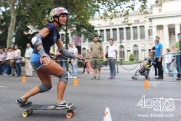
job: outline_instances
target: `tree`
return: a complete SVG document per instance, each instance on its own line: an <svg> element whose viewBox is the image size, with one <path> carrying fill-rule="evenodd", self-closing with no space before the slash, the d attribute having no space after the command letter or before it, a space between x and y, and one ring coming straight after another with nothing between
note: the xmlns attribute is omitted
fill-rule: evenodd
<svg viewBox="0 0 181 121"><path fill-rule="evenodd" d="M89 22L89 21L95 14L97 11L100 15L100 17L105 19L108 18L112 19L113 18L117 16L117 14L121 14L121 15L125 16L125 22L129 19L126 19L129 14L129 11L134 11L135 5L137 4L134 0L130 0L129 4L128 4L127 0L67 0L68 4L68 10L70 14L69 17L74 21L72 22L77 22L81 23L81 29L86 30L85 28L91 28ZM11 45L13 36L14 35L16 34L14 30L17 21L16 20L17 15L19 15L25 19L25 24L29 24L35 27L35 26L41 29L45 23L44 18L44 17L48 17L50 10L55 7L60 6L66 7L66 0L0 0L0 7L4 7L6 12L8 9L10 12L10 20L8 32L7 43L7 47ZM141 1L139 0L140 8L139 10L145 13L147 0L143 0ZM78 33L80 29L76 29ZM89 36L91 35L87 34L85 34Z"/></svg>
<svg viewBox="0 0 181 121"><path fill-rule="evenodd" d="M21 15L26 17L26 22L27 24L30 23L33 25L37 25L42 26L43 24L42 17L43 19L42 13L47 14L48 10L50 10L50 0L17 0L8 0L6 1L2 0L1 2L0 0L0 5L3 6L7 11L7 7L10 11L10 21L8 31L7 43L7 47L8 47L12 45L12 39L15 31L14 30L16 23L16 19L17 15Z"/></svg>

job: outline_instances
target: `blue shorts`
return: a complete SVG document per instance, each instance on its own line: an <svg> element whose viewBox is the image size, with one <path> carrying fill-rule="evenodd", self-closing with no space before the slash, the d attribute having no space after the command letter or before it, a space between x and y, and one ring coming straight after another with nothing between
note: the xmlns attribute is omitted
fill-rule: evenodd
<svg viewBox="0 0 181 121"><path fill-rule="evenodd" d="M39 69L44 65L39 62L31 62L31 64L35 71L36 70L37 71Z"/></svg>
<svg viewBox="0 0 181 121"><path fill-rule="evenodd" d="M31 64L34 69L34 70L38 71L37 70L41 68L44 64L41 64L40 61L40 55L35 53L34 53L33 52L30 60Z"/></svg>

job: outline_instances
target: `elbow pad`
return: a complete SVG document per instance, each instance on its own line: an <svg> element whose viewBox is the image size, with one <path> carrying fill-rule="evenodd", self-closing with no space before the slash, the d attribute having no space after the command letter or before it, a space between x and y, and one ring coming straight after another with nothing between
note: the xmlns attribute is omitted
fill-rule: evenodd
<svg viewBox="0 0 181 121"><path fill-rule="evenodd" d="M39 52L40 57L48 56L45 52L43 47L42 47L38 49L38 54Z"/></svg>
<svg viewBox="0 0 181 121"><path fill-rule="evenodd" d="M41 44L42 44L42 36L39 34L35 35L31 40L32 44L36 47Z"/></svg>
<svg viewBox="0 0 181 121"><path fill-rule="evenodd" d="M59 51L62 55L66 57L75 59L76 57L76 55L70 52L64 48L63 48L60 50Z"/></svg>

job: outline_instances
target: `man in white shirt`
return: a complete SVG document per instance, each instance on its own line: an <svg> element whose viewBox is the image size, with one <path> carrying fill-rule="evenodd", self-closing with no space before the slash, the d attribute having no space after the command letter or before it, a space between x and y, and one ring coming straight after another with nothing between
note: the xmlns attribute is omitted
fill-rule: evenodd
<svg viewBox="0 0 181 121"><path fill-rule="evenodd" d="M69 65L71 72L70 76L68 77L71 78L77 78L77 66L78 60L76 59L72 60L72 58L70 62L69 60ZM75 48L73 43L70 43L69 45L70 49L69 47L69 52L70 52L76 55L77 57L78 55L78 51L76 47Z"/></svg>
<svg viewBox="0 0 181 121"><path fill-rule="evenodd" d="M26 75L27 77L31 77L32 75L32 67L30 61L30 60L33 50L31 47L32 46L28 43L27 42L27 47L25 53L25 69Z"/></svg>
<svg viewBox="0 0 181 121"><path fill-rule="evenodd" d="M109 76L108 80L114 80L116 75L116 66L115 68L116 62L116 57L118 53L117 51L117 47L115 46L113 41L115 40L111 39L109 40L110 46L108 48L108 59L110 70L110 78Z"/></svg>

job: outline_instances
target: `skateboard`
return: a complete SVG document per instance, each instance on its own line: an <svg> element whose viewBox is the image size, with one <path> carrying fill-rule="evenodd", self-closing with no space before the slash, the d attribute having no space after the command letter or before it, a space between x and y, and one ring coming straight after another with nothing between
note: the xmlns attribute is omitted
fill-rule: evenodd
<svg viewBox="0 0 181 121"><path fill-rule="evenodd" d="M32 114L33 112L33 110L67 110L66 117L67 118L69 119L73 117L74 113L74 110L77 108L73 106L69 108L62 107L64 108L60 107L56 107L55 105L45 105L31 104L33 105L23 106L19 106L19 107L27 110L24 112L22 112L22 117L26 117Z"/></svg>

